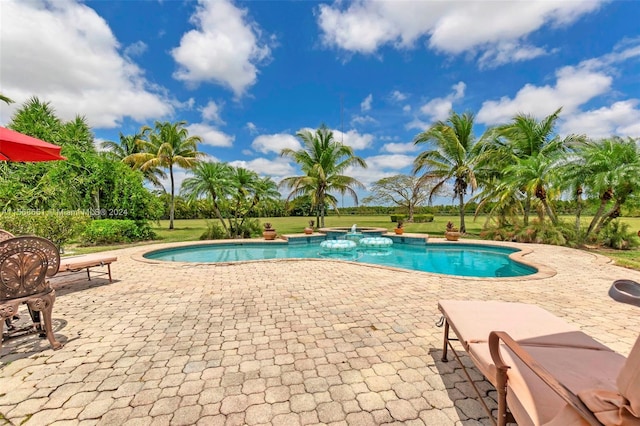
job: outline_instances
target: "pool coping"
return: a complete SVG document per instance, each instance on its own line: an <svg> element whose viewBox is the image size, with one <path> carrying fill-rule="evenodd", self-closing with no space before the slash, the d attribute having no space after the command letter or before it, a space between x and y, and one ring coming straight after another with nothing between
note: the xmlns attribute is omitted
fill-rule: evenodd
<svg viewBox="0 0 640 426"><path fill-rule="evenodd" d="M448 241L443 238L436 238L430 239L430 243L436 243L440 245L481 245L491 247L506 247L518 250L508 255L511 260L536 269L537 273L514 277L477 277L442 274L431 272L412 270L402 268L336 259L306 258L263 259L220 262L179 262L150 259L143 257L149 252L174 248L223 244L269 244L284 245L289 243L286 239L266 240L257 237L256 239L231 239L194 241L156 244L148 246L130 255L132 259L143 263L177 267L192 267L200 265L215 266L227 266L247 263L266 262L290 262L309 261L332 262L344 263L408 273L420 273L463 280L512 281L535 280L550 278L557 274L556 270L546 265L531 261L525 257L534 252L533 248L524 246L525 243L516 243L496 241L490 241L471 239L463 239L456 241ZM610 259L604 256L592 253L597 263L611 263ZM419 236L425 234L408 234L412 236Z"/></svg>

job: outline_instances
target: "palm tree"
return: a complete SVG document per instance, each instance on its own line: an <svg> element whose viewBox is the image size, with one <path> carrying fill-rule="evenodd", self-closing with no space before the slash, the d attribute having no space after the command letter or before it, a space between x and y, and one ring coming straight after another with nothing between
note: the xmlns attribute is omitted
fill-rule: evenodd
<svg viewBox="0 0 640 426"><path fill-rule="evenodd" d="M466 232L464 208L465 206L464 197L470 185L472 193L477 187L475 168L478 157L475 147L475 138L473 132L474 114L466 112L462 116L452 111L447 121L438 121L424 132L419 134L414 140L415 144L429 143L433 145L432 149L420 153L414 161L414 174L425 169L425 173L438 180L430 194L430 200L447 182L454 180L454 198L457 197L459 202L460 226L460 232Z"/></svg>
<svg viewBox="0 0 640 426"><path fill-rule="evenodd" d="M1 94L0 95L0 101L4 102L9 105L10 104L15 102L10 98Z"/></svg>
<svg viewBox="0 0 640 426"><path fill-rule="evenodd" d="M557 175L557 183L560 189L568 192L576 204L574 229L576 237L581 240L581 216L584 206L583 195L585 191L586 182L590 174L586 166L586 160L583 154L584 150L584 143L572 147L568 155L556 171Z"/></svg>
<svg viewBox="0 0 640 426"><path fill-rule="evenodd" d="M131 155L125 158L126 162L132 160L143 172L160 167L168 167L171 187L170 202L170 220L169 229L174 229L175 195L174 166L179 166L186 169L191 169L197 164L198 158L205 155L197 150L197 143L202 142L202 138L198 136L189 136L184 121L174 123L166 122L156 122L153 130L149 135L149 139L142 142L142 151Z"/></svg>
<svg viewBox="0 0 640 426"><path fill-rule="evenodd" d="M104 141L101 143L101 147L106 150L108 157L117 161L121 161L133 154L141 152L141 147L144 139L149 128L145 127L139 132L132 135L124 135L121 131L119 134L119 141Z"/></svg>
<svg viewBox="0 0 640 426"><path fill-rule="evenodd" d="M568 148L584 142L584 136L572 135L562 138L556 135L554 129L562 108L539 121L533 116L522 114L516 115L511 123L492 129L488 132L482 147L483 153L483 163L486 167L490 163L496 173L500 173L507 166L532 157L542 156L548 158L554 158L558 155L566 152ZM517 188L523 195L524 226L528 226L529 218L532 207L532 200L539 197L533 189L528 191L525 187ZM543 160L536 164L544 164Z"/></svg>
<svg viewBox="0 0 640 426"><path fill-rule="evenodd" d="M543 206L545 211L554 225L558 225L558 220L548 201L548 191L552 184L554 173L557 167L558 162L552 158L539 155L517 160L516 163L505 168L503 180L507 188L522 188L526 194L533 194L540 202Z"/></svg>
<svg viewBox="0 0 640 426"><path fill-rule="evenodd" d="M143 127L140 131L132 135L124 135L121 131L119 134L119 142L111 141L105 141L101 143L102 148L106 150L107 157L115 161L121 161L129 164L135 170L137 166L131 154L141 153L144 141L151 129L148 127ZM155 187L159 189L164 189L160 179L165 179L167 176L161 168L155 167L143 171L143 177Z"/></svg>
<svg viewBox="0 0 640 426"><path fill-rule="evenodd" d="M640 190L640 149L632 138L625 140L618 138L610 138L598 142L586 144L583 153L585 160L585 167L589 172L586 182L591 194L598 194L600 205L585 234L585 239L593 232L597 235L603 226L620 215L620 209L634 191ZM606 206L613 200L613 206L605 213Z"/></svg>
<svg viewBox="0 0 640 426"><path fill-rule="evenodd" d="M280 181L280 186L291 189L287 201L298 196L307 195L311 196L312 206L316 212L316 219L320 227L324 227L324 220L327 203L337 209L337 199L330 193L333 191L343 195L348 194L352 196L357 205L358 200L355 188L364 188L364 185L354 178L342 174L348 167L353 166L367 167L366 162L361 158L355 155L352 148L334 140L333 132L323 125L314 132L308 130L300 131L295 135L303 141L303 148L298 150L286 148L281 151L281 156L290 158L300 166L303 175L288 177Z"/></svg>
<svg viewBox="0 0 640 426"><path fill-rule="evenodd" d="M192 170L193 176L184 180L181 187L181 191L192 201L203 196L207 197L212 203L216 216L221 223L228 237L231 236L227 225L222 214L220 205L231 192L229 189L232 183L232 177L233 171L232 167L225 163L217 162L206 162L202 161L197 163Z"/></svg>

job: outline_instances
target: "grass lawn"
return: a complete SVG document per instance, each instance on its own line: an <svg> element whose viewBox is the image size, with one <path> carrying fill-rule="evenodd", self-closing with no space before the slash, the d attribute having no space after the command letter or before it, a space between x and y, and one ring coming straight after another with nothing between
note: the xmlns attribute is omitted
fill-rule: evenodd
<svg viewBox="0 0 640 426"><path fill-rule="evenodd" d="M151 225L160 239L156 241L164 243L186 241L197 241L202 233L207 229L207 223L216 219L194 219L190 220L174 220L174 230L168 230L169 220L164 220ZM392 231L396 224L391 222L389 215L369 216L344 215L325 217L325 227L351 227L354 223L359 227L382 227ZM433 222L425 223L405 223L404 228L406 233L423 233L439 237L443 236L447 222L450 220L457 225L459 221L457 216L436 216ZM312 217L279 217L275 218L259 218L261 223L270 222L279 234L291 234L302 233L310 220L316 220ZM618 265L634 269L640 270L640 249L623 251L604 249L594 249L590 250L599 253L614 259ZM478 238L486 218L481 216L474 220L473 216L467 216L465 220L469 239ZM74 247L70 249L76 254L82 254L132 246L150 244L147 242L142 243L112 246L90 247ZM630 230L636 231L640 229L640 218L621 218L625 222L630 224ZM582 221L585 226L589 223L590 217L584 217ZM573 217L566 217L565 220L570 221Z"/></svg>

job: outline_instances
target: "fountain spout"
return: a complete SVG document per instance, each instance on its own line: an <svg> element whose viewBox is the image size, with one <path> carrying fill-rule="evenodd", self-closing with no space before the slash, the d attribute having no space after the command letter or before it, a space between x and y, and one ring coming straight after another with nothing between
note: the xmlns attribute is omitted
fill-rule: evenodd
<svg viewBox="0 0 640 426"><path fill-rule="evenodd" d="M351 233L355 233L357 232L357 228L356 224L353 224L351 228Z"/></svg>

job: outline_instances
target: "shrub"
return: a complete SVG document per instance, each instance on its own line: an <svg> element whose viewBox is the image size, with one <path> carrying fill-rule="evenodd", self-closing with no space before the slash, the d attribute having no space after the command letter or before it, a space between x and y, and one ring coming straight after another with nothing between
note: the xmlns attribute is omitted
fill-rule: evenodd
<svg viewBox="0 0 640 426"><path fill-rule="evenodd" d="M515 234L514 230L512 226L490 226L492 227L487 227L480 232L480 238L485 239L496 241L515 241Z"/></svg>
<svg viewBox="0 0 640 426"><path fill-rule="evenodd" d="M207 230L200 236L199 240L207 240L224 239L228 237L222 226L217 222L207 222Z"/></svg>
<svg viewBox="0 0 640 426"><path fill-rule="evenodd" d="M241 238L249 238L253 237L262 236L263 227L257 219L248 219L242 223L240 222L236 223L232 223L233 229L231 230L232 235L237 235Z"/></svg>
<svg viewBox="0 0 640 426"><path fill-rule="evenodd" d="M433 222L434 220L434 215L432 214L417 214L419 215L414 215L414 223L420 223Z"/></svg>
<svg viewBox="0 0 640 426"><path fill-rule="evenodd" d="M391 215L391 222L394 223L398 222L398 220L404 220L406 219L406 215Z"/></svg>
<svg viewBox="0 0 640 426"><path fill-rule="evenodd" d="M629 232L629 224L618 221L620 220L615 220L606 225L602 230L599 237L602 244L608 247L620 250L628 250L639 246L640 244L637 237L631 232Z"/></svg>
<svg viewBox="0 0 640 426"><path fill-rule="evenodd" d="M17 235L34 235L49 239L63 251L63 245L78 235L87 225L90 221L90 217L87 213L80 211L52 211L27 210L23 211L7 212L0 213L0 228Z"/></svg>
<svg viewBox="0 0 640 426"><path fill-rule="evenodd" d="M155 235L148 222L144 221L105 219L99 219L91 222L87 227L82 235L82 243L85 245L100 245L124 243L153 239Z"/></svg>

